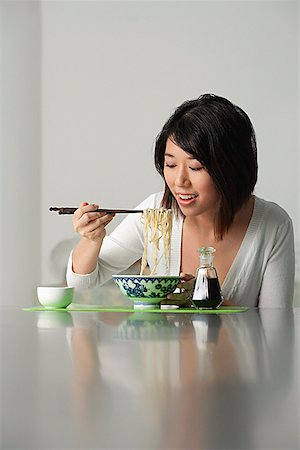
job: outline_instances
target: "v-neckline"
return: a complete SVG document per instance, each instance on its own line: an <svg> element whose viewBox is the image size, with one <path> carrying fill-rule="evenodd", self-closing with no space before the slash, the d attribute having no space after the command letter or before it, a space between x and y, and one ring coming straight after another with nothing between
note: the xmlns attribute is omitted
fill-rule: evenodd
<svg viewBox="0 0 300 450"><path fill-rule="evenodd" d="M221 286L222 291L227 291L227 285L230 286L230 291L234 286L234 281L237 275L237 267L241 266L240 261L245 255L245 249L249 249L249 243L253 238L256 228L259 208L259 201L260 199L253 195L254 202L252 214L249 223L242 241L240 246L225 277ZM181 248L182 244L183 224L184 220L181 216L179 223L178 222L179 227L178 231L179 237L177 245L173 248L178 255L178 259L176 258L178 266L176 272L180 273L181 261Z"/></svg>
<svg viewBox="0 0 300 450"><path fill-rule="evenodd" d="M253 242L253 238L255 231L257 228L257 221L259 206L259 199L255 196L253 196L254 202L251 218L240 246L225 277L221 286L221 289L223 292L227 290L227 285L231 286L231 291L235 283L231 282L238 276L237 267L241 267L241 260L245 259L245 249L249 250L250 247L249 242Z"/></svg>

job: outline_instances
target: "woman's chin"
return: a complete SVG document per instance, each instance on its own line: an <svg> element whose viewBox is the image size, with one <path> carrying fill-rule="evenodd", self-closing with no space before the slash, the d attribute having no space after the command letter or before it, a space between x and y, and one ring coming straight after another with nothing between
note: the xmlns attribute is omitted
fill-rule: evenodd
<svg viewBox="0 0 300 450"><path fill-rule="evenodd" d="M199 214L199 212L195 211L196 210L191 208L185 207L183 207L179 205L180 210L182 214L186 217L193 216L195 216Z"/></svg>

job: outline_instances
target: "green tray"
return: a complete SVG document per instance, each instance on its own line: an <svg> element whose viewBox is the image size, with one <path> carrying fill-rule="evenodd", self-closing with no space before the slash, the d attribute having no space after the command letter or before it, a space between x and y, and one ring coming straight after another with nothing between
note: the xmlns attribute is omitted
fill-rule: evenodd
<svg viewBox="0 0 300 450"><path fill-rule="evenodd" d="M176 314L181 313L204 314L226 314L244 312L248 310L248 307L240 307L228 306L216 309L201 309L185 308L171 309L173 308L165 309L167 308L162 309L158 308L154 309L146 308L135 308L128 306L112 306L80 305L76 306L75 305L65 308L53 308L35 307L31 307L21 308L25 311L56 311L93 312L127 312L134 313L138 312L147 313L174 313Z"/></svg>

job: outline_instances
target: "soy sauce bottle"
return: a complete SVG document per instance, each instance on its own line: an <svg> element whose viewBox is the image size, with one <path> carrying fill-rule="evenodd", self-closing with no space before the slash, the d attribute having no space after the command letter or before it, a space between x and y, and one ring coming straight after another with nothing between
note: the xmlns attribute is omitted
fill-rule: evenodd
<svg viewBox="0 0 300 450"><path fill-rule="evenodd" d="M200 254L200 267L197 269L195 286L192 299L193 306L199 309L202 308L207 308L214 309L218 307L222 303L223 299L216 269L213 265L213 254L216 250L212 247L202 247L198 250Z"/></svg>

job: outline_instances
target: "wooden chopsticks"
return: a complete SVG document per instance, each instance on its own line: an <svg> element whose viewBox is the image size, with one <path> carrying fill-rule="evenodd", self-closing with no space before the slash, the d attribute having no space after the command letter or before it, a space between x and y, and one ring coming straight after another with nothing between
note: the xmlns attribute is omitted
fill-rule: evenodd
<svg viewBox="0 0 300 450"><path fill-rule="evenodd" d="M93 212L105 212L109 214L122 214L139 213L143 213L143 210L122 209L113 209L102 208L92 211ZM74 214L78 207L72 208L74 207L50 207L49 210L50 211L58 212L59 216L60 215Z"/></svg>

